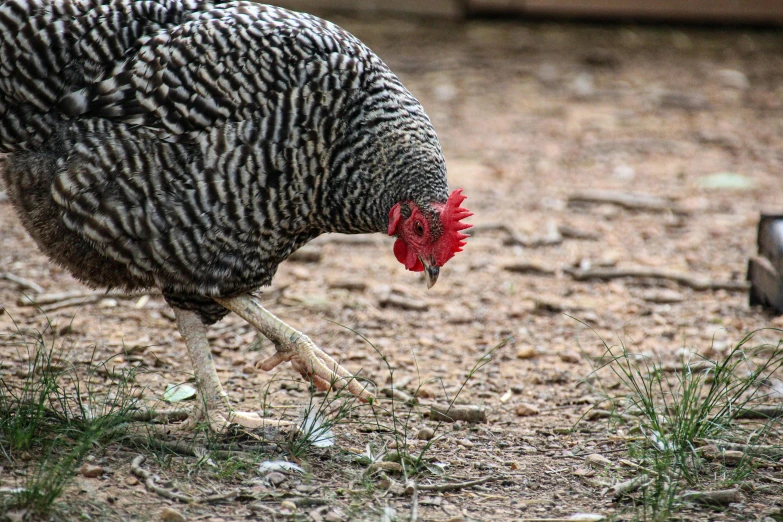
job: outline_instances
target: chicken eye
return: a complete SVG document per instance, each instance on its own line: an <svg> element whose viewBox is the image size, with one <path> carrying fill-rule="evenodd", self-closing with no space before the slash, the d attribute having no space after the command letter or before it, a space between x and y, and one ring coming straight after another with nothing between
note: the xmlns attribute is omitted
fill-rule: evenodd
<svg viewBox="0 0 783 522"><path fill-rule="evenodd" d="M415 234L419 236L423 236L424 234L424 228L421 222L417 221L414 224L414 230Z"/></svg>

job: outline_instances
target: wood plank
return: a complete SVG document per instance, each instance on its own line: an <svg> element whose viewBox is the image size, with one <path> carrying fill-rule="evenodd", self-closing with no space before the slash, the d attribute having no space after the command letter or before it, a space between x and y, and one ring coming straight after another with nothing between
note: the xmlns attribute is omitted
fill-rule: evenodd
<svg viewBox="0 0 783 522"><path fill-rule="evenodd" d="M298 11L309 12L340 11L347 11L367 13L385 13L410 14L424 16L433 16L445 18L462 18L465 14L465 0L331 0L327 1L319 0L273 0L266 3Z"/></svg>
<svg viewBox="0 0 783 522"><path fill-rule="evenodd" d="M468 0L470 13L508 13L565 16L592 17L612 17L646 19L658 19L692 21L714 21L744 23L783 23L783 0Z"/></svg>

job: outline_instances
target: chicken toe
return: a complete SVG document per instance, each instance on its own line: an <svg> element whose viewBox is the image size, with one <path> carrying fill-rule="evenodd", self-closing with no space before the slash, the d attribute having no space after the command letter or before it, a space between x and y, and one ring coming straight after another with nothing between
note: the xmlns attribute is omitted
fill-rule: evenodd
<svg viewBox="0 0 783 522"><path fill-rule="evenodd" d="M241 316L275 344L278 352L260 363L259 367L268 372L283 362L290 361L296 370L307 379L311 379L316 386L322 390L345 388L363 401L372 401L374 397L351 373L340 365L330 356L324 352L304 334L291 327L261 306L252 296L246 294L231 298L214 298L218 303Z"/></svg>
<svg viewBox="0 0 783 522"><path fill-rule="evenodd" d="M183 425L181 429L193 429L200 422L206 420L211 430L218 433L223 432L233 424L250 429L263 428L269 426L282 427L290 425L288 422L265 418L256 413L242 412L233 410L219 380L206 335L206 328L199 315L192 311L174 307L178 327L187 345L193 367L199 394L199 402L194 411Z"/></svg>

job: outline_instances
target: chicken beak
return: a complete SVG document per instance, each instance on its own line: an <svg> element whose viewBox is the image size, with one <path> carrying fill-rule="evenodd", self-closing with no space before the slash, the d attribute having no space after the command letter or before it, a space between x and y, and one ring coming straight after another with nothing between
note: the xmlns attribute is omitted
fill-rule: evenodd
<svg viewBox="0 0 783 522"><path fill-rule="evenodd" d="M434 258L432 264L428 263L423 256L419 256L420 261L424 267L427 281L427 288L429 289L433 287L437 281L439 274L439 267L434 264Z"/></svg>

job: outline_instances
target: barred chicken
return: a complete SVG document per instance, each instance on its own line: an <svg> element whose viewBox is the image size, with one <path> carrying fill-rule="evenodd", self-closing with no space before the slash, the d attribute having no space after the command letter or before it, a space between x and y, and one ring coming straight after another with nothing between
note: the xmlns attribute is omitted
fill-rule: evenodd
<svg viewBox="0 0 783 522"><path fill-rule="evenodd" d="M133 290L159 288L172 308L192 361L202 406L190 421L205 419L216 432L233 423L250 428L265 426L271 420L233 409L219 381L205 330L232 310L274 343L277 352L259 365L267 372L286 360L321 389L344 388L366 401L373 396L346 370L305 336L264 309L251 293L270 283L280 263L305 243L324 233L384 233L396 237L393 254L410 271L424 271L429 287L438 279L439 269L465 245L468 212L460 189L448 193L444 156L432 125L422 106L373 52L352 35L333 24L309 15L249 2L214 3L185 0L0 0L0 152L9 153L3 175L8 196L26 229L44 253L90 287Z"/></svg>

